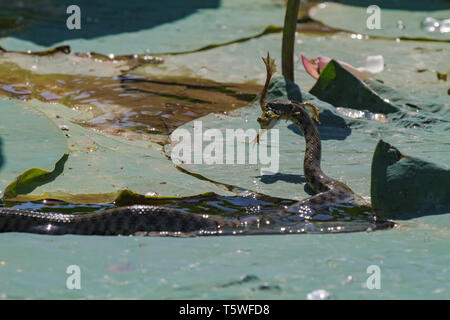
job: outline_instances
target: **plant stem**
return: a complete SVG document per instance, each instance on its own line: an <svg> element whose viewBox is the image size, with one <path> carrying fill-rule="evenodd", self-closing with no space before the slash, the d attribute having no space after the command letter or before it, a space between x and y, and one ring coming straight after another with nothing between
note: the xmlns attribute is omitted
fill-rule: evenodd
<svg viewBox="0 0 450 320"><path fill-rule="evenodd" d="M300 0L288 0L286 10L283 33L282 46L282 73L284 77L294 82L294 52L295 36L296 26L299 8Z"/></svg>

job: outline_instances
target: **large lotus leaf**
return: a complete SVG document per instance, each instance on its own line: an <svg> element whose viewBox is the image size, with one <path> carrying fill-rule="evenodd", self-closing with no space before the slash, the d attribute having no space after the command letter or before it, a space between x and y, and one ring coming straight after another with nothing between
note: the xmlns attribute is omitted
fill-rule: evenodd
<svg viewBox="0 0 450 320"><path fill-rule="evenodd" d="M427 3L416 1L414 2L406 0L398 1L373 1L374 0L360 1L350 0L343 3L334 3L329 2L323 3L310 9L309 14L312 19L319 21L333 28L373 36L393 38L420 39L427 39L447 41L450 40L450 33L447 28L445 32L440 32L439 29L427 32L426 25L421 25L425 18L446 19L450 18L450 10L448 6L448 2L444 0L438 1L427 1ZM373 12L367 14L367 8L372 5L378 5L381 10L380 15L381 28L368 29L367 21Z"/></svg>
<svg viewBox="0 0 450 320"><path fill-rule="evenodd" d="M400 128L383 123L362 119L354 119L338 114L331 105L321 101L308 93L300 92L299 88L281 78L275 78L271 84L268 100L288 98L299 101L311 102L321 109L321 123L318 127L322 138L322 167L325 173L348 184L357 193L365 197L370 197L370 177L371 157L379 138L384 138L393 143L412 155L423 155L426 159L439 163L450 162L450 152L448 148L443 150L442 145L449 135L445 132L433 132L420 128ZM270 145L279 149L279 173L262 175L261 169L270 165L260 163L253 165L248 161L241 165L235 159L234 164L182 164L182 167L189 171L201 174L210 179L252 190L261 193L286 198L299 199L307 197L309 193L305 189L305 179L303 175L303 155L305 148L305 144L298 128L292 124L281 122L274 128L279 130L279 140ZM256 102L250 106L226 115L211 115L201 118L203 131L214 128L221 130L225 145L229 139L226 134L226 129L258 129L257 117L261 114L259 104ZM249 148L249 140L236 142L237 146ZM178 143L173 141L171 148L166 149L169 156ZM192 132L193 122L181 127ZM257 148L266 148L266 144L262 143ZM210 142L204 142L204 151Z"/></svg>
<svg viewBox="0 0 450 320"><path fill-rule="evenodd" d="M365 56L376 51L378 46L384 46L383 51L386 63L386 71L376 76L384 81L386 85L374 80L366 81L370 88L396 105L406 106L403 111L416 114L412 117L418 121L405 120L405 124L409 121L411 126L430 121L423 118L421 112L432 111L434 117L438 116L444 119L448 116L449 109L446 101L448 88L444 81L438 81L433 71L437 66L439 61L444 60L450 45L445 43L419 43L412 41L403 41L399 43L386 40L353 40L347 37L337 36L329 37L326 41L305 36L301 40L301 47L310 56L330 51L336 52L338 58L351 62L356 65L361 64ZM203 78L219 81L242 81L256 79L261 82L265 74L261 62L257 68L250 59L259 60L258 52L264 53L264 48L273 48L274 55L278 57L279 36L275 35L235 45L192 54L165 57L166 63L159 65L146 65L132 72L141 77L176 82L180 77L186 82L194 78L198 79ZM96 59L82 58L72 55L41 57L12 53L5 53L0 58L6 62L13 61L34 74L61 72L68 73L80 73L84 75L98 74L104 76L113 75L128 67L119 61L96 61ZM64 80L67 84L68 94L80 88L79 97L85 96L90 86L95 85L96 91L108 87L110 91L101 90L93 104L107 110L111 109L106 101L109 100L116 105L122 105L126 107L113 111L117 114L136 104L131 95L124 95L109 85L120 85L118 80L103 78L72 78L55 74L50 79L36 80L32 77L30 82L54 80ZM313 85L313 79L304 72L302 63L296 65L296 79L305 89ZM359 91L353 90L338 76L339 90L347 93L342 95L345 99ZM54 100L55 94L61 96L60 84L56 87L49 83L43 92ZM358 50L346 53L337 43L343 43L347 46L356 46ZM5 68L4 72L11 72L15 77L25 72L11 68ZM80 100L93 101L85 98L81 98L70 102L80 104ZM150 125L161 125L161 121L154 120ZM400 88L402 92L393 91L389 86ZM81 81L79 86L73 86L74 80ZM149 104L145 101L138 101L138 105ZM324 47L323 52L319 51L316 47ZM355 79L356 85L365 86ZM9 84L2 89L11 90ZM229 100L231 106L237 101ZM402 55L402 59L398 58L397 52ZM17 84L24 80L17 79ZM152 92L148 94L156 98ZM129 96L128 102L124 97ZM118 94L121 100L116 99ZM419 95L421 99L414 98ZM28 75L24 74L26 80ZM143 87L152 90L156 89Z"/></svg>
<svg viewBox="0 0 450 320"><path fill-rule="evenodd" d="M359 66L364 65L366 57L375 54L383 54L386 69L375 78L365 81L369 88L401 110L399 114L391 115L398 120L393 123L399 126L419 126L434 123L433 127L437 128L436 123L448 119L450 109L448 103L448 83L437 79L436 72L443 61L448 61L449 43L441 42L395 41L384 39L354 39L345 34L317 37L299 33L296 43L296 58L302 53L309 57L325 55ZM265 68L259 57L266 55L268 50L279 63L281 35L270 35L259 39L198 53L165 57L167 63L163 65L148 65L139 67L131 72L143 77L165 77L169 74L175 77L186 75L218 81L250 81L259 83L262 87L265 76ZM316 81L306 73L301 62L297 61L295 65L295 79L305 92L314 86ZM338 79L341 89L346 93L344 97L355 94L353 88L341 79ZM358 106L354 105L347 107L355 108ZM350 46L355 50L347 50Z"/></svg>
<svg viewBox="0 0 450 320"><path fill-rule="evenodd" d="M3 285L0 289L0 294L7 299L229 299L306 299L308 293L320 288L328 291L337 299L448 299L450 295L448 287L449 262L450 219L445 216L430 216L386 232L369 232L322 235L237 237L213 237L190 239L128 237L39 236L27 234L0 234L0 251L2 255L1 277ZM68 290L64 285L68 275L64 272L75 259L82 272L82 290ZM381 290L368 290L367 285L367 267L375 264L381 268ZM38 279L45 279L46 290Z"/></svg>
<svg viewBox="0 0 450 320"><path fill-rule="evenodd" d="M20 175L10 184L6 188L4 192L3 199L11 199L16 197L21 194L27 194L31 192L36 188L42 185L50 182L57 178L63 172L65 163L68 158L68 154L64 154L62 158L55 164L54 170L50 171L44 170L39 168L35 168L29 169Z"/></svg>
<svg viewBox="0 0 450 320"><path fill-rule="evenodd" d="M117 76L138 64L138 59L124 59L120 60L116 59L99 59L92 55L91 56L83 54L71 53L69 54L61 53L37 56L39 55L16 52L5 52L0 55L0 63L4 64L9 63L13 63L23 69L38 74L55 74L78 75L102 77L112 77Z"/></svg>
<svg viewBox="0 0 450 320"><path fill-rule="evenodd" d="M110 0L107 4L102 1L78 1L82 16L81 30L70 30L66 28L66 21L69 16L65 10L73 2L56 0L37 6L33 1L23 1L19 7L14 2L7 4L17 16L22 16L23 26L18 31L8 32L10 36L0 40L0 45L9 50L41 50L46 47L67 44L75 51L123 54L151 52L155 53L189 51L215 43L222 43L259 34L269 25L283 25L284 9L282 3L269 0L225 0L193 1L177 0L169 2L153 1L136 1L126 2L118 0ZM25 15L27 11L44 14L48 18L35 21Z"/></svg>
<svg viewBox="0 0 450 320"><path fill-rule="evenodd" d="M408 89L413 90L417 93L429 95L435 101L445 101L444 91L445 83L437 80L431 71L417 73L417 68L432 70L435 66L437 61L443 58L447 44L443 43L430 43L406 42L402 41L398 43L384 40L354 40L347 36L337 35L325 38L316 38L305 36L298 40L301 44L295 50L302 49L309 56L323 54L327 51L335 53L336 58L352 62L356 65L363 63L366 55L372 54L383 47L383 52L387 66L386 71L379 76L388 83L394 83L398 86L404 86L408 82ZM172 70L192 68L194 74L219 80L246 80L254 78L260 79L265 76L262 63L255 67L255 61L259 61L259 57L265 54L268 49L277 57L279 48L280 35L273 35L242 43L197 53L177 56L167 57L169 63L159 66L151 66L141 69L143 75L153 75L155 70L159 70L164 77L170 74L177 75ZM301 63L296 63L296 80L303 85L305 83L307 88L313 84L313 80L303 70ZM47 168L52 168L54 163L62 154L57 154L50 165L38 167ZM342 49L351 45L358 49L351 52ZM408 79L405 81L398 81L398 79ZM294 173L300 168L295 167ZM301 161L301 155L299 155L299 164ZM343 46L336 46L339 42ZM206 68L201 66L214 66ZM402 58L398 58L401 52Z"/></svg>
<svg viewBox="0 0 450 320"><path fill-rule="evenodd" d="M321 72L319 78L314 86L309 92L320 99L328 102L338 107L350 107L360 110L367 110L372 112L388 114L399 110L387 100L382 98L356 77L344 68L335 60L331 60Z"/></svg>
<svg viewBox="0 0 450 320"><path fill-rule="evenodd" d="M389 114L389 118L397 125L406 127L440 125L447 131L449 127L449 120L448 115L450 111L447 104L436 101L426 101L415 96L401 91L396 90L385 85L380 81L369 79L364 82L360 80L344 68L335 60L331 60L321 72L319 78L313 88L309 91L320 99L328 102L332 104L336 107L349 107L353 109L367 111L374 113L378 113Z"/></svg>
<svg viewBox="0 0 450 320"><path fill-rule="evenodd" d="M450 212L450 171L448 166L441 166L413 157L402 154L397 148L381 140L377 145L373 158L372 165L372 173L371 196L373 208L379 217L383 219L401 219L420 216L429 214L444 213Z"/></svg>
<svg viewBox="0 0 450 320"><path fill-rule="evenodd" d="M3 192L5 188L14 178L28 169L36 167L43 168L53 168L55 163L63 154L67 152L67 143L59 128L49 119L41 113L25 103L2 97L0 97L0 190Z"/></svg>
<svg viewBox="0 0 450 320"><path fill-rule="evenodd" d="M24 172L31 168L41 168L45 170L53 168L58 159L65 153L69 154L67 161L57 166L57 173L40 181L33 180L34 184L15 190L26 190L26 194L17 194L15 200L27 200L49 198L79 202L108 202L114 200L118 191L127 188L141 194L168 196L188 196L212 191L218 194L231 194L212 183L200 180L181 172L163 155L160 145L146 141L140 141L97 133L75 123L87 115L58 104L50 104L32 100L27 103L1 98L0 136L3 142L1 152L4 165L1 169L1 186L2 190L20 174L36 175L36 171Z"/></svg>
<svg viewBox="0 0 450 320"><path fill-rule="evenodd" d="M0 298L108 298L203 298L257 299L304 298L313 290L323 287L339 299L410 299L425 298L448 299L449 250L450 222L447 215L424 217L400 223L402 227L385 232L326 235L306 235L299 237L252 237L181 239L96 238L67 236L60 238L22 234L2 234L0 243L2 284ZM448 106L448 83L437 80L434 71L441 60L447 59L450 45L444 42L392 41L381 39L353 39L347 34L313 37L299 33L296 48L296 57L302 52L309 57L325 55L359 66L364 64L366 55L383 54L386 63L385 71L377 76L389 86L419 95L426 101ZM388 123L381 124L363 119L355 120L341 116L350 126L353 133L344 140L324 140L324 170L328 173L337 173L333 166L341 167L336 178L345 180L353 170L360 172L359 180L352 178L349 184L358 192L369 195L371 157L379 136L399 147L402 152L434 162L449 164L448 131L429 132L421 128L404 128ZM167 72L191 70L200 77L208 77L220 82L229 81L264 80L265 70L259 58L269 51L279 60L281 35L270 35L259 39L192 54L168 57L172 63L165 65ZM24 154L20 142L15 150L11 137L3 141L3 150L19 151L7 153L3 168L25 165L17 170L17 175L34 166L51 170L67 148L67 140L56 126L34 131L27 120L31 133L26 137L31 142ZM301 136L279 123L281 146L288 146L282 155L281 173L289 169L293 175L290 182L277 181L266 185L256 178L253 187L275 193L299 196L303 188L300 175L304 143ZM254 122L248 126L258 128L254 118L261 113L256 105L231 116L217 115L204 118L215 122L219 128L226 128L233 122L237 128L246 120ZM83 290L68 290L60 284L66 280L64 272L55 277L55 270L65 270L73 261L74 253L78 258L77 263L85 273ZM224 165L213 168L200 167L205 174L219 176L222 180L248 181L238 168ZM380 265L382 272L382 290L366 289L367 265ZM305 73L298 60L295 66L296 80L303 90L305 99L315 99L306 93L316 81ZM0 42L4 46L22 50L33 49L33 43L10 37ZM42 143L42 138L60 141L65 148L59 149L54 145ZM346 132L329 125L329 135ZM315 101L318 106L334 114L331 106ZM23 119L40 122L27 112L22 112ZM49 290L42 290L42 282L35 280L45 277ZM21 141L20 131L28 127L17 126L17 141ZM289 259L294 251L308 253ZM261 172L257 169L248 173L258 177ZM61 72L72 67L61 63ZM141 44L126 42L127 48ZM428 6L430 1L413 1ZM30 157L26 162L21 158L25 153ZM7 171L0 169L0 178ZM41 115L41 121L51 121ZM357 189L358 184L367 189ZM20 161L11 162L12 157ZM14 123L20 122L8 117ZM251 274L242 270L252 270Z"/></svg>
<svg viewBox="0 0 450 320"><path fill-rule="evenodd" d="M373 55L383 55L385 67L383 72L376 75L376 79L384 81L385 85L398 89L404 89L408 93L423 97L427 101L441 103L446 103L448 86L446 82L437 79L435 71L446 72L441 66L445 61L449 60L450 43L443 42L395 41L387 39L352 39L349 34L336 34L318 37L307 34L299 33L296 38L294 72L295 70L295 81L305 90L312 88L316 81L306 73L299 58L301 53L310 58L322 55L350 63L356 67L364 65L367 57ZM267 50L280 64L281 42L281 35L274 34L246 42L189 54L170 56L164 56L165 63L160 65L142 65L129 72L139 76L156 78L160 77L164 78L170 75L174 77L193 77L204 78L220 82L256 82L263 85L265 77L265 69L260 57L267 55Z"/></svg>

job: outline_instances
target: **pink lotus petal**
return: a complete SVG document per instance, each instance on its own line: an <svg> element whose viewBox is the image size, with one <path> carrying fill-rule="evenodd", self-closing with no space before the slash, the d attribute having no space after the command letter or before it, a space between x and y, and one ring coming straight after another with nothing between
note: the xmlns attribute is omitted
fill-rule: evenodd
<svg viewBox="0 0 450 320"><path fill-rule="evenodd" d="M311 59L307 59L303 54L302 57L302 62L307 73L311 75L313 78L318 79L321 72L325 67L331 60L331 58L323 56L319 56L316 58ZM361 71L349 64L343 61L337 60L345 69L354 75L359 79L364 80L372 75L366 71Z"/></svg>
<svg viewBox="0 0 450 320"><path fill-rule="evenodd" d="M318 80L320 71L319 70L319 65L316 59L310 59L312 60L307 59L303 54L301 56L303 65L307 73L311 75L314 78Z"/></svg>
<svg viewBox="0 0 450 320"><path fill-rule="evenodd" d="M318 66L319 64L319 75L325 67L332 59L328 57L322 56L318 56L317 59L319 61Z"/></svg>

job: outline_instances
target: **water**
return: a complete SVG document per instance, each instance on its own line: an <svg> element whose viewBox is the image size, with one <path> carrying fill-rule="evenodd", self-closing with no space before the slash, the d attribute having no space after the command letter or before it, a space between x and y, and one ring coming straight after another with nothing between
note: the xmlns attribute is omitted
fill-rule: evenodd
<svg viewBox="0 0 450 320"><path fill-rule="evenodd" d="M219 233L204 232L198 235L237 235L244 234L248 235L273 234L316 233L336 233L381 230L393 227L393 222L376 220L369 207L352 204L336 204L308 215L300 215L288 212L278 215L277 213L295 203L294 200L275 198L268 196L255 194L251 192L245 191L242 196L221 196L213 193L187 198L174 198L170 199L160 198L143 199L132 203L162 206L200 215L220 216L226 219L234 219L257 218L262 221L256 225L250 224L242 228L222 228ZM39 201L22 203L8 203L0 205L13 209L37 211L47 213L80 214L105 210L116 207L114 204L74 204L52 200ZM158 235L185 236L187 234L162 232Z"/></svg>
<svg viewBox="0 0 450 320"><path fill-rule="evenodd" d="M34 74L11 63L0 64L0 95L26 101L35 98L48 103L60 103L74 110L92 112L95 118L82 122L84 126L119 135L125 131L148 135L152 140L152 135L160 134L166 136L179 126L207 114L214 112L224 112L245 106L254 99L260 88L254 84L235 84L219 83L187 77L150 79L126 74L112 77L102 77L90 75L76 75L51 73L51 64L61 64L65 65L72 63L66 59L77 59L77 54L70 57L34 57L17 53L8 53L11 59L24 59L33 61L32 69L46 70L44 74ZM76 63L81 64L85 67L95 68L100 63L91 57L85 57Z"/></svg>
<svg viewBox="0 0 450 320"><path fill-rule="evenodd" d="M450 253L448 249L448 241L450 234L450 220L448 215L428 217L401 222L397 228L383 231L333 234L210 237L189 238L145 237L63 236L48 236L16 233L0 234L0 298L80 299L305 299L313 290L324 289L336 299L450 299ZM75 206L67 204L47 202L25 204L17 207L65 212L72 211L96 211L102 209L104 205ZM81 290L67 290L66 282L69 275L65 272L70 265L78 265L81 271ZM367 289L367 268L374 265L381 269L381 289ZM222 198L219 206L216 201L203 201L205 206L220 207L226 211L234 211L232 198L225 207ZM275 209L266 204L265 210ZM256 200L250 200L254 205Z"/></svg>
<svg viewBox="0 0 450 320"><path fill-rule="evenodd" d="M435 235L429 230L414 230L410 228L401 228L388 231L365 233L314 235L287 235L275 236L192 238L104 237L63 236L55 237L24 234L0 234L0 260L7 265L0 265L2 284L0 296L4 298L82 299L122 298L168 299L306 299L308 293L317 289L326 289L337 299L450 299L449 277L450 273L448 243L446 239ZM67 267L75 264L81 268L81 290L70 290L66 289ZM365 283L370 275L366 272L369 265L378 265L381 270L381 289L368 290ZM430 263L430 257L434 257L435 263ZM247 277L249 281L242 281L242 277Z"/></svg>

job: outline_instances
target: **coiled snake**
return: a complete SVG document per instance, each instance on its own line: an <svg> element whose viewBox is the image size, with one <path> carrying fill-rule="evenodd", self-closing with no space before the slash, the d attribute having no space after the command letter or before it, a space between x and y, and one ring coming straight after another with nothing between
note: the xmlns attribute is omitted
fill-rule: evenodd
<svg viewBox="0 0 450 320"><path fill-rule="evenodd" d="M199 215L165 207L151 206L141 206L121 207L94 213L80 214L70 214L46 213L24 210L0 208L0 232L23 232L49 234L113 235L150 234L154 232L163 232L201 235L216 234L229 234L241 230L252 230L257 234L261 224L269 223L283 215L289 215L294 219L299 216L307 218L316 212L338 203L363 202L346 185L324 174L320 168L321 156L321 142L319 133L312 119L303 107L307 106L313 108L313 116L318 122L318 110L315 106L305 103L299 103L291 101L274 101L265 103L269 81L276 68L274 61L268 54L267 58L263 58L267 71L267 76L260 102L263 113L258 121L262 129L270 129L281 119L290 120L299 126L303 133L306 143L306 148L304 158L304 172L308 185L315 195L294 204L274 214L241 219L229 219L213 216Z"/></svg>

